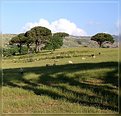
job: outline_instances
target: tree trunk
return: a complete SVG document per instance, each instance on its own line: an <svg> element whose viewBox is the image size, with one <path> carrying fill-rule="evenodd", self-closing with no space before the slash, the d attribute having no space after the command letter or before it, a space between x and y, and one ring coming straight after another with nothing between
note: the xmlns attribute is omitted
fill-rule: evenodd
<svg viewBox="0 0 121 116"><path fill-rule="evenodd" d="M98 42L100 49L102 45L102 42Z"/></svg>
<svg viewBox="0 0 121 116"><path fill-rule="evenodd" d="M22 51L22 44L21 43L18 45L19 49L19 54L23 53L22 52L21 49Z"/></svg>
<svg viewBox="0 0 121 116"><path fill-rule="evenodd" d="M29 53L30 51L30 46L28 42L27 46L28 50L27 52Z"/></svg>
<svg viewBox="0 0 121 116"><path fill-rule="evenodd" d="M40 52L41 48L40 50L40 45L37 45L36 43L36 47L35 50L36 48L36 53L39 52Z"/></svg>
<svg viewBox="0 0 121 116"><path fill-rule="evenodd" d="M42 45L41 40L36 40L35 45L36 45L35 49L36 53L41 51L41 43Z"/></svg>

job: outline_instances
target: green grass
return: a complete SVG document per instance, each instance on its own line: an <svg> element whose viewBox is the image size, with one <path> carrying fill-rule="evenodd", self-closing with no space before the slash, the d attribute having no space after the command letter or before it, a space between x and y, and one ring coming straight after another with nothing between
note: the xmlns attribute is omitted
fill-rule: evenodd
<svg viewBox="0 0 121 116"><path fill-rule="evenodd" d="M42 51L41 53L35 54L30 56L30 59L28 55L18 56L3 59L3 85L2 89L3 95L2 93L3 103L3 113L102 113L109 114L107 113L113 114L118 113L118 54L118 48L86 48L81 47L77 48L59 49L53 52L49 51ZM22 66L24 70L24 75L20 74L19 69ZM92 58L90 54L95 54L97 58ZM73 64L68 64L69 60L73 61ZM53 65L55 60L56 60L56 65ZM83 57L87 58L84 60L81 58ZM50 66L46 66L47 63ZM99 56L99 52L101 53Z"/></svg>

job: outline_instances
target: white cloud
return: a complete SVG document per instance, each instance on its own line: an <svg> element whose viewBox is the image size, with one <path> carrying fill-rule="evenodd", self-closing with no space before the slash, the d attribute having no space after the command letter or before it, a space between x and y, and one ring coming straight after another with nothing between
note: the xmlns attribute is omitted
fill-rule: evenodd
<svg viewBox="0 0 121 116"><path fill-rule="evenodd" d="M57 20L50 23L46 20L45 19L41 19L37 22L33 23L32 22L25 24L25 26L23 28L24 31L27 31L36 26L43 26L50 29L52 32L52 33L59 32L65 32L71 35L80 36L82 36L87 35L85 31L82 29L78 27L77 26L76 24L66 19L62 18L62 19Z"/></svg>

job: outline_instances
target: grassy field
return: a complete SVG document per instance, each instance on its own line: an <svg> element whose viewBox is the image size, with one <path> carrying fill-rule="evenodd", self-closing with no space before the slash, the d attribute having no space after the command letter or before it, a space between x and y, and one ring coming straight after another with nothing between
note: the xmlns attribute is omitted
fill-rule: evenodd
<svg viewBox="0 0 121 116"><path fill-rule="evenodd" d="M118 48L92 48L81 47L77 48L67 48L59 49L53 52L49 51L42 51L41 53L35 54L25 55L6 58L2 59L3 75L2 100L2 109L3 113L62 113L95 113L100 114L98 113L109 114L114 114L118 113L118 105L119 107L118 100L118 80L119 82L118 75ZM21 66L25 72L22 75L20 72ZM91 57L91 54L95 54L95 58ZM73 64L70 64L67 62L72 60Z"/></svg>

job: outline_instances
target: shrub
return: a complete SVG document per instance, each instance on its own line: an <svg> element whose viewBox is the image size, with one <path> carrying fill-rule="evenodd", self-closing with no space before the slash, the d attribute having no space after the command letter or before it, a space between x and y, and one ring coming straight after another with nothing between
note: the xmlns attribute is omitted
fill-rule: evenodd
<svg viewBox="0 0 121 116"><path fill-rule="evenodd" d="M8 48L4 48L3 51L3 56L9 56L16 55L19 51L18 47L16 46L11 46Z"/></svg>
<svg viewBox="0 0 121 116"><path fill-rule="evenodd" d="M46 45L44 49L49 50L54 50L60 48L61 48L61 47L63 44L63 38L58 36L53 36L49 43Z"/></svg>
<svg viewBox="0 0 121 116"><path fill-rule="evenodd" d="M4 48L3 51L3 56L7 56L6 57L19 54L19 47L16 45L12 45L7 48ZM27 54L28 52L28 48L26 46L22 46L21 50L21 54Z"/></svg>
<svg viewBox="0 0 121 116"><path fill-rule="evenodd" d="M28 48L25 46L23 46L21 50L21 54L27 54L28 52Z"/></svg>

